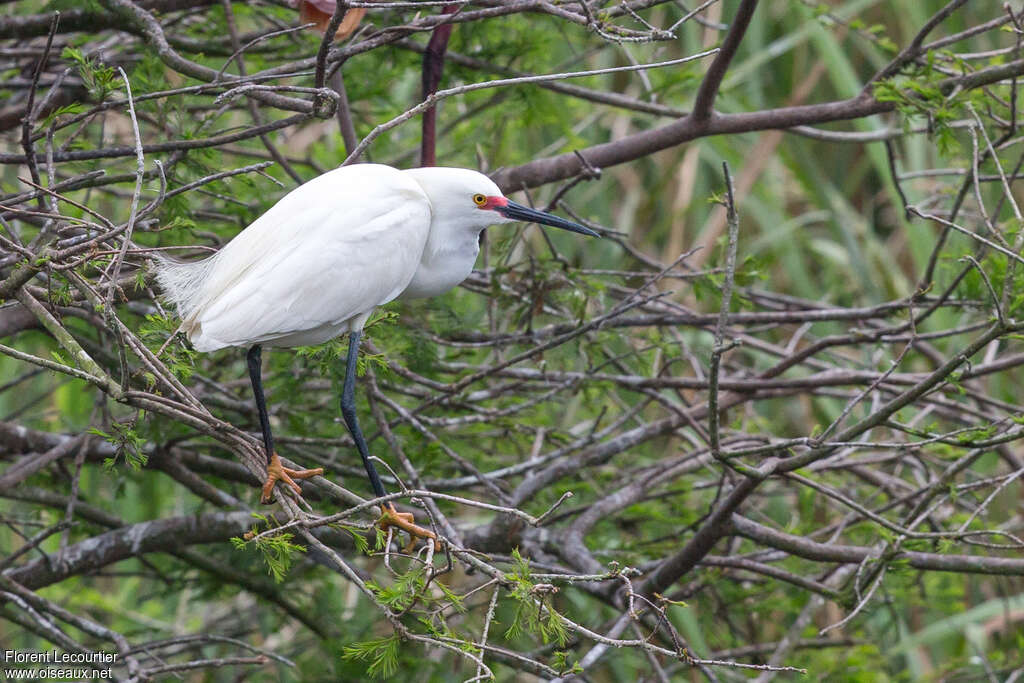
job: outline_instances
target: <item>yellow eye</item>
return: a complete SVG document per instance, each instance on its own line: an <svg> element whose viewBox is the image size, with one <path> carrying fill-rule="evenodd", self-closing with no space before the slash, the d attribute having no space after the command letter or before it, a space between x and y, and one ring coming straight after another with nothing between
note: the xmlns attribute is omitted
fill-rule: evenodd
<svg viewBox="0 0 1024 683"><path fill-rule="evenodd" d="M472 199L474 203L478 206L483 206L487 201L487 197L482 194L475 194Z"/></svg>

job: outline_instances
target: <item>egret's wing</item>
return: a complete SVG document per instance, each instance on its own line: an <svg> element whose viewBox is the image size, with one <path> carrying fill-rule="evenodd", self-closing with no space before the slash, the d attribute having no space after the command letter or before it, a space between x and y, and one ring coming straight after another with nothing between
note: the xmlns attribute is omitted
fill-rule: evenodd
<svg viewBox="0 0 1024 683"><path fill-rule="evenodd" d="M343 323L395 298L408 284L417 269L430 228L430 204L418 185L390 167L359 165L330 172L294 190L222 249L205 280L201 299L188 317L193 323L192 339L198 349L205 350L270 341L300 332Z"/></svg>

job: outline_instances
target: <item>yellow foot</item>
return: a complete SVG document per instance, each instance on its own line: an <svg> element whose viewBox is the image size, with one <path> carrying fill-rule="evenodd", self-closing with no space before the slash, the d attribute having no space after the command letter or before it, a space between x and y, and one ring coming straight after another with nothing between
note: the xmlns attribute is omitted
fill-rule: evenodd
<svg viewBox="0 0 1024 683"><path fill-rule="evenodd" d="M262 490L261 503L266 504L271 502L274 486L278 480L288 485L297 495L301 496L301 489L293 479L305 479L323 474L323 469L319 468L303 470L294 470L283 466L278 455L273 453L267 467L267 477Z"/></svg>
<svg viewBox="0 0 1024 683"><path fill-rule="evenodd" d="M418 539L429 539L433 541L435 551L440 551L440 544L435 534L431 531L415 524L413 513L399 513L392 503L387 503L382 506L383 512L377 523L381 530L386 532L389 528L394 527L408 533L411 539L403 551L409 554L414 549Z"/></svg>

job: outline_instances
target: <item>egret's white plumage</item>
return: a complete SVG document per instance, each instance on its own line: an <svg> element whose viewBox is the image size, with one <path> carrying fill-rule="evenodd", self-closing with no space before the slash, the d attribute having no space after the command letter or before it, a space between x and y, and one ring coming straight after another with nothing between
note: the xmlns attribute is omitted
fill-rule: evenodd
<svg viewBox="0 0 1024 683"><path fill-rule="evenodd" d="M316 344L361 327L374 308L403 295L407 297L434 296L455 286L470 274L477 255L479 231L486 225L511 220L491 211L483 211L471 201L474 195L500 196L500 190L484 175L465 169L432 168L401 171L383 165L363 164L329 171L289 193L216 254L193 264L160 259L155 274L166 296L176 305L185 331L197 350L210 351L226 347L251 345L288 346Z"/></svg>
<svg viewBox="0 0 1024 683"><path fill-rule="evenodd" d="M510 202L490 179L475 171L452 168L426 168L401 171L382 165L364 164L340 168L322 175L293 190L213 256L199 262L183 263L159 256L156 260L156 277L167 298L175 304L188 337L199 352L248 345L247 361L268 461L262 500L269 503L276 481L283 481L298 494L300 489L294 480L318 476L323 470L295 470L284 467L276 453L262 387L261 347L317 344L349 331L349 349L340 407L377 497L386 495L358 423L353 395L361 330L374 308L398 297L426 297L442 293L461 283L470 273L478 255L480 232L488 225L519 220L533 221L588 235L597 234L572 222ZM388 504L381 524L406 530L414 537L436 539L433 533L414 524L410 513L399 513Z"/></svg>

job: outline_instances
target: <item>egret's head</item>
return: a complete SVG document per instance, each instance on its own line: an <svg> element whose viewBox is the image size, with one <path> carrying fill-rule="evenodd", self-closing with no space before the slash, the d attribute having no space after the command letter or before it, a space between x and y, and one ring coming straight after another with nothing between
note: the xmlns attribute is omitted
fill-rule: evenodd
<svg viewBox="0 0 1024 683"><path fill-rule="evenodd" d="M478 231L489 225L518 221L532 222L571 231L590 236L600 236L595 232L585 227L551 214L535 210L513 202L504 196L496 184L483 174L471 170L455 168L432 167L407 170L423 188L431 202L435 220L451 228L464 228Z"/></svg>

